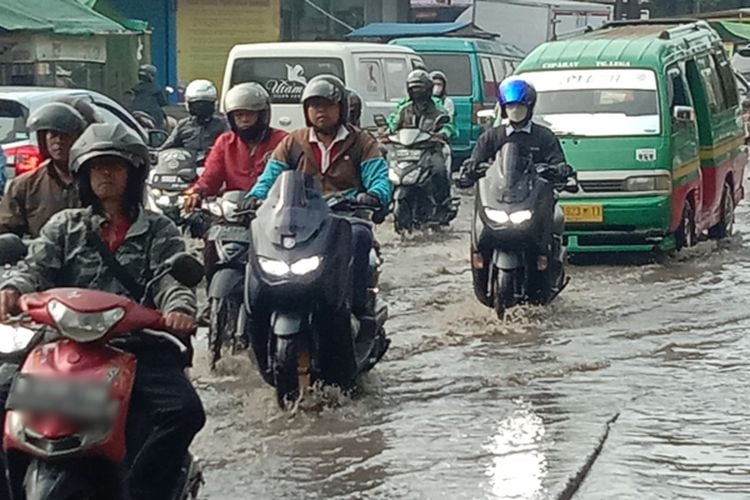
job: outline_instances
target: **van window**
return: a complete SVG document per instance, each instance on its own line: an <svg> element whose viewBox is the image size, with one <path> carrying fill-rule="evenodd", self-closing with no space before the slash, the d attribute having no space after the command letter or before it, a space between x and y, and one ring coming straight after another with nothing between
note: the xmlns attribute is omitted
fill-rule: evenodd
<svg viewBox="0 0 750 500"><path fill-rule="evenodd" d="M723 51L713 54L714 65L718 70L718 74L723 92L726 108L731 108L735 107L739 104L738 97L738 91L737 84L732 67L725 56Z"/></svg>
<svg viewBox="0 0 750 500"><path fill-rule="evenodd" d="M397 101L406 96L406 82L409 71L405 59L387 58L384 59L385 71L385 76L387 99L391 101Z"/></svg>
<svg viewBox="0 0 750 500"><path fill-rule="evenodd" d="M422 57L429 71L438 70L442 71L446 74L448 95L453 96L472 96L472 76L470 60L468 54L447 54L421 53Z"/></svg>
<svg viewBox="0 0 750 500"><path fill-rule="evenodd" d="M676 106L692 106L692 102L689 96L689 93L681 70L677 66L669 68L668 72L669 78L670 106L671 110Z"/></svg>
<svg viewBox="0 0 750 500"><path fill-rule="evenodd" d="M695 59L706 91L706 96L711 114L717 114L725 109L725 101L720 81L715 66L711 57L705 55Z"/></svg>
<svg viewBox="0 0 750 500"><path fill-rule="evenodd" d="M575 135L592 137L615 136L656 135L660 134L660 118L656 76L653 71L640 69L586 69L531 72L520 75L536 87L538 94L535 116L541 123L548 126L559 135Z"/></svg>
<svg viewBox="0 0 750 500"><path fill-rule="evenodd" d="M492 63L497 84L501 83L513 70L509 71L505 60L497 57L492 57Z"/></svg>
<svg viewBox="0 0 750 500"><path fill-rule="evenodd" d="M363 93L363 98L367 101L385 101L385 90L383 73L380 60L374 59L361 59L359 62L359 74L361 86Z"/></svg>
<svg viewBox="0 0 750 500"><path fill-rule="evenodd" d="M344 80L344 72L342 60L335 58L326 58L304 57L297 58L279 57L259 57L255 58L241 58L234 61L231 80L231 85L247 82L258 82L268 90L273 103L299 103L305 85L311 78L320 74L332 74Z"/></svg>
<svg viewBox="0 0 750 500"><path fill-rule="evenodd" d="M483 86L483 93L485 102L493 101L497 87L491 59L487 57L481 57L481 66Z"/></svg>

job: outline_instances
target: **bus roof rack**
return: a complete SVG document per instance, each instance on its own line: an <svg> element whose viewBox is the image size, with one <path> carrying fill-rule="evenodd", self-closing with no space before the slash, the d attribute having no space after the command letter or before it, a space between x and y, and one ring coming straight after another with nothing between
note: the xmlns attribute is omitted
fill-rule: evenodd
<svg viewBox="0 0 750 500"><path fill-rule="evenodd" d="M599 29L617 28L621 27L656 26L671 26L660 32L658 38L664 40L670 40L672 36L684 31L690 30L690 31L703 28L711 28L704 20L691 18L669 18L665 19L655 18L656 19L638 20L624 20L612 21L601 26Z"/></svg>

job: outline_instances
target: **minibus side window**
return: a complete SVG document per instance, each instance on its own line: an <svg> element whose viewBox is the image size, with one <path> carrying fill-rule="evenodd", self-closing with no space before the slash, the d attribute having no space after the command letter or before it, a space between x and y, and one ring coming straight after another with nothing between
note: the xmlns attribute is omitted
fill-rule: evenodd
<svg viewBox="0 0 750 500"><path fill-rule="evenodd" d="M725 104L727 109L735 107L739 104L738 99L738 95L737 84L731 67L723 52L723 51L713 54L713 61L718 70L718 75L722 86Z"/></svg>
<svg viewBox="0 0 750 500"><path fill-rule="evenodd" d="M492 65L490 58L482 56L481 59L481 66L483 81L483 87L484 101L488 103L493 101L497 93L497 86Z"/></svg>
<svg viewBox="0 0 750 500"><path fill-rule="evenodd" d="M692 104L682 72L678 67L674 66L668 69L669 80L670 104L671 110L676 106L692 106Z"/></svg>
<svg viewBox="0 0 750 500"><path fill-rule="evenodd" d="M724 95L715 66L711 57L704 55L696 59L702 81L703 81L711 114L715 115L726 109Z"/></svg>
<svg viewBox="0 0 750 500"><path fill-rule="evenodd" d="M510 75L507 71L504 59L497 57L492 57L492 63L496 80L496 85L503 81L506 77Z"/></svg>

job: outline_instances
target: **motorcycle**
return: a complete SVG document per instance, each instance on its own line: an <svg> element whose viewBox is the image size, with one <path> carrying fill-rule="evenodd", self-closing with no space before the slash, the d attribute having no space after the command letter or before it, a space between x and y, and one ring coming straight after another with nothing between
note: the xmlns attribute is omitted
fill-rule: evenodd
<svg viewBox="0 0 750 500"><path fill-rule="evenodd" d="M472 230L471 260L474 291L480 302L494 309L501 320L506 310L521 303L548 304L563 290L569 281L564 270L566 251L563 240L564 226L564 215L557 202L559 191L577 192L578 187L574 178L560 178L555 168L548 165L534 165L530 156L524 155L517 144L510 143L503 146L492 164L480 166L479 170L487 173L477 182ZM552 243L545 255L539 255L539 244L543 234L552 227ZM543 216L553 219L543 221Z"/></svg>
<svg viewBox="0 0 750 500"><path fill-rule="evenodd" d="M22 488L27 500L122 498L122 463L126 454L126 426L136 367L136 356L111 346L110 341L127 334L173 343L184 354L188 349L168 331L161 313L120 296L96 290L69 288L59 288L21 296L22 316L11 320L5 327L14 326L11 332L4 332L0 341L0 359L3 371L15 374L7 400L3 442L7 454L23 457L26 470L14 471L11 463L11 476L24 475ZM147 287L147 294L155 281L169 274L188 286L195 286L202 278L202 265L186 253L179 253L168 260ZM188 453L185 458L176 490L169 500L196 499L203 479L199 466ZM5 255L7 241L1 241L0 254ZM16 374L12 363L21 364L21 370ZM29 330L29 325L42 328Z"/></svg>
<svg viewBox="0 0 750 500"><path fill-rule="evenodd" d="M378 296L377 281L381 262L375 250L370 255L373 277L368 298L375 313L374 321L360 321L350 312L352 246L351 228L353 224L370 224L360 217L369 217L377 209L366 205L358 205L344 195L330 196L327 201L321 194L319 183L311 177L296 171L285 171L278 179L250 225L251 243L246 276L245 305L248 310L250 339L261 374L266 382L275 387L278 403L283 409L296 404L316 382L335 385L348 392L354 388L358 377L372 368L383 356L389 345L384 326L388 314L386 305Z"/></svg>
<svg viewBox="0 0 750 500"><path fill-rule="evenodd" d="M245 193L241 191L225 192L221 197L205 201L203 205L203 213L208 213L211 220L206 237L206 245L214 245L217 258L216 269L211 279L208 296L210 302L209 341L209 350L211 354L210 367L214 369L221 356L223 346L228 344L233 355L243 346L244 336L245 312L243 306L243 290L245 271L250 240L250 234L244 217L237 215L237 207Z"/></svg>
<svg viewBox="0 0 750 500"><path fill-rule="evenodd" d="M179 226L186 223L181 211L184 200L185 192L201 174L207 153L195 154L186 148L171 148L158 152L156 165L149 173L147 184L146 206L152 212L165 214Z"/></svg>
<svg viewBox="0 0 750 500"><path fill-rule="evenodd" d="M394 188L393 203L394 228L398 234L419 229L446 226L457 216L460 199L451 197L439 204L435 198L435 165L445 170L447 176L449 155L445 152L446 146L444 142L436 140L436 135L429 130L438 130L450 118L444 115L436 120L434 126L430 123L422 124L422 128L402 128L395 134L388 136L387 144L389 167L389 178ZM376 118L377 125L385 125L385 118L380 115Z"/></svg>

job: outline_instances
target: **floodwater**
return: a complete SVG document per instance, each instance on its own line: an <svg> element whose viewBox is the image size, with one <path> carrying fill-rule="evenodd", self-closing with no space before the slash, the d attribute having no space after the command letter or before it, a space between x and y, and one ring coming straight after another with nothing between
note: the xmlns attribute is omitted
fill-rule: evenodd
<svg viewBox="0 0 750 500"><path fill-rule="evenodd" d="M746 396L750 380L750 247L741 236L750 233L750 211L745 204L738 207L737 235L723 243L707 242L676 257L638 263L632 259L570 266L571 284L549 308L518 307L502 322L474 300L467 257L471 203L464 199L461 215L449 231L399 240L388 226L377 231L387 260L381 285L392 315L387 325L393 345L382 362L363 380L360 392L352 400L332 392L315 395L322 404L291 417L277 409L273 389L264 384L244 355L224 360L218 372L210 374L201 358L193 373L210 419L192 447L205 466L206 483L201 498L223 500L243 498L406 499L750 499L750 401Z"/></svg>

